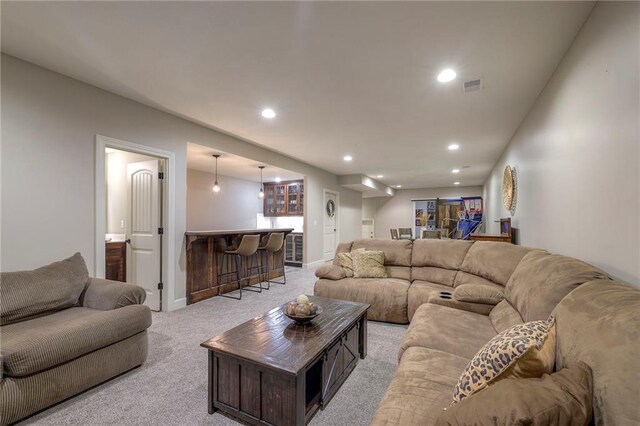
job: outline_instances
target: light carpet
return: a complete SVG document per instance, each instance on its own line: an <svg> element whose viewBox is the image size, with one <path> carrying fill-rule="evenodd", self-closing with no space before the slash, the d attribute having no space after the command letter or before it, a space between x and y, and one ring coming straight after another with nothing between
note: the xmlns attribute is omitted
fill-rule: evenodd
<svg viewBox="0 0 640 426"><path fill-rule="evenodd" d="M271 290L260 293L244 292L242 301L218 297L212 298L173 312L153 314L153 323L149 330L149 354L146 364L27 419L20 424L51 425L235 425L240 423L217 412L210 416L207 411L207 351L199 345L208 339L292 299L299 294L313 294L314 270L287 268L287 285L271 284ZM368 356L360 362L324 410L319 410L311 421L310 425L368 425L395 371L397 350L408 327L370 321L368 325Z"/></svg>

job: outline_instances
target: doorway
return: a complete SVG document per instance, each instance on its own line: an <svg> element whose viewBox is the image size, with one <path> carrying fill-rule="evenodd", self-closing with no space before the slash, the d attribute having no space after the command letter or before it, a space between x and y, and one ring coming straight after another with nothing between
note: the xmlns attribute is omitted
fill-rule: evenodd
<svg viewBox="0 0 640 426"><path fill-rule="evenodd" d="M173 194L169 185L171 157L150 148L99 136L97 140L96 173L96 277L136 284L146 291L145 304L155 311L172 308L170 300L163 302L166 281L173 294L173 272L171 230L173 226L172 216L168 210Z"/></svg>
<svg viewBox="0 0 640 426"><path fill-rule="evenodd" d="M334 257L335 251L338 241L338 225L339 203L339 194L325 189L323 197L324 214L323 219L323 260L326 262L331 261Z"/></svg>

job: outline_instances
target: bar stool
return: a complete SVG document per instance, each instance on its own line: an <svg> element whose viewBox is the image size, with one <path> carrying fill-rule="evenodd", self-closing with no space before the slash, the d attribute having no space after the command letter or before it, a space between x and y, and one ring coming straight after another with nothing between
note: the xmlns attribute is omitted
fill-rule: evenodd
<svg viewBox="0 0 640 426"><path fill-rule="evenodd" d="M218 294L218 296L241 300L242 296L242 284L244 268L243 267L245 259L248 259L256 253L260 242L260 235L244 235L241 240L240 244L236 250L227 250L223 252L222 264L228 264L229 255L235 258L236 270L236 276L239 287L239 297L236 297L224 294ZM219 272L218 277L218 288L228 284L228 282L224 284L220 284L222 275L230 276L231 272L223 273ZM261 292L262 290L262 283L260 283L259 289L248 289L254 285L249 284L245 289L246 291ZM248 270L251 271L251 264Z"/></svg>
<svg viewBox="0 0 640 426"><path fill-rule="evenodd" d="M260 272L264 272L265 266L263 263L263 255L266 254L266 278L267 285L266 289L269 290L271 283L282 284L286 284L286 276L285 267L283 263L283 282L275 281L271 281L270 276L270 258L275 253L282 250L284 245L284 233L278 232L280 233L270 233L266 244L258 247L260 266Z"/></svg>

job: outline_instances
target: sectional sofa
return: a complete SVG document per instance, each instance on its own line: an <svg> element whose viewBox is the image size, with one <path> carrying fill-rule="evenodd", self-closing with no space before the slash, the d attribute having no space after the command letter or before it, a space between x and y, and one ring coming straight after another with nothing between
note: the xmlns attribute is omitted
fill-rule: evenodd
<svg viewBox="0 0 640 426"><path fill-rule="evenodd" d="M361 249L383 251L388 278L342 278L337 266L320 268L314 294L326 297L370 303L369 319L398 323L411 322L398 353L399 367L372 421L372 425L421 425L438 424L444 408L451 404L453 389L462 372L476 352L497 334L516 324L545 319L554 313L556 328L556 371L583 361L592 369L593 390L592 413L596 425L623 425L640 424L640 408L637 402L640 391L640 290L614 280L604 272L577 259L551 254L545 251L504 243L443 240L361 240L339 244L337 254ZM481 301L459 300L453 296L458 290L478 288L501 297Z"/></svg>
<svg viewBox="0 0 640 426"><path fill-rule="evenodd" d="M143 304L146 294L142 287L90 277L82 256L78 252L72 257L31 271L3 272L0 278L0 300L2 309L0 319L1 354L0 359L0 426L10 424L142 364L147 356L148 344L147 329L151 324L151 311Z"/></svg>

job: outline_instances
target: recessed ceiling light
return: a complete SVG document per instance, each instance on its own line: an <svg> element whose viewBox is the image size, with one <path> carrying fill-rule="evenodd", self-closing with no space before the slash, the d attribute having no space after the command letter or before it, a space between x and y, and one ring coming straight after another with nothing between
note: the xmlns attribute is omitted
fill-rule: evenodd
<svg viewBox="0 0 640 426"><path fill-rule="evenodd" d="M449 82L455 79L456 75L455 71L451 69L446 69L442 71L441 71L438 76L437 78L439 82Z"/></svg>
<svg viewBox="0 0 640 426"><path fill-rule="evenodd" d="M402 188L402 185L396 185L396 188Z"/></svg>
<svg viewBox="0 0 640 426"><path fill-rule="evenodd" d="M460 182L456 182L458 181L454 182L454 185L460 185Z"/></svg>
<svg viewBox="0 0 640 426"><path fill-rule="evenodd" d="M276 177L275 180L275 182L279 182L277 183L281 182L281 178L280 177Z"/></svg>
<svg viewBox="0 0 640 426"><path fill-rule="evenodd" d="M456 174L460 172L460 170L458 169L454 169L453 168L452 173Z"/></svg>
<svg viewBox="0 0 640 426"><path fill-rule="evenodd" d="M379 178L383 178L385 176L381 175L378 175L375 177Z"/></svg>
<svg viewBox="0 0 640 426"><path fill-rule="evenodd" d="M459 145L457 144L450 144L448 147L449 150L455 150L459 149Z"/></svg>
<svg viewBox="0 0 640 426"><path fill-rule="evenodd" d="M275 118L276 116L276 114L274 110L269 108L265 109L264 109L261 114L264 118L271 119Z"/></svg>
<svg viewBox="0 0 640 426"><path fill-rule="evenodd" d="M353 159L351 155L346 155L343 157L344 161L349 162L353 160Z"/></svg>

